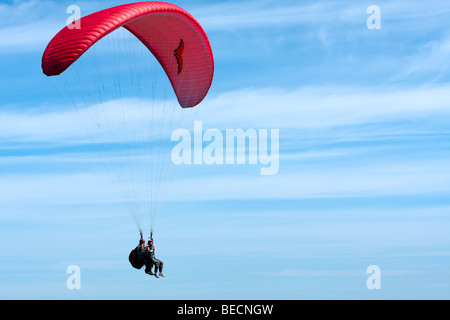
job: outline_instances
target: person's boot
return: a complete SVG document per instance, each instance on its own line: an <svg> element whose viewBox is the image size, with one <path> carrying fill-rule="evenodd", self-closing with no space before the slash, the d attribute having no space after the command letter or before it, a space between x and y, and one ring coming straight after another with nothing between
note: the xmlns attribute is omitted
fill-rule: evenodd
<svg viewBox="0 0 450 320"><path fill-rule="evenodd" d="M145 274L146 273L150 275L154 275L152 271L150 270L145 270Z"/></svg>

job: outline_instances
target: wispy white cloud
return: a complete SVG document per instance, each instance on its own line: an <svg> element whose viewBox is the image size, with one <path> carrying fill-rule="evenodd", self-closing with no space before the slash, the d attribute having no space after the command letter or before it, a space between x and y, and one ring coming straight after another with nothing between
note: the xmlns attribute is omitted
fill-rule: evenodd
<svg viewBox="0 0 450 320"><path fill-rule="evenodd" d="M236 2L217 3L195 8L193 10L201 23L208 29L232 30L246 28L282 26L284 27L295 24L314 23L314 24L339 20L342 12L342 5L332 1L319 3L316 2L302 3L297 2L283 3L272 1L254 1ZM343 7L347 10L347 4Z"/></svg>
<svg viewBox="0 0 450 320"><path fill-rule="evenodd" d="M213 126L222 126L232 122L234 126L249 127L296 128L300 129L333 127L404 121L409 121L422 118L439 117L446 115L450 112L450 108L447 100L448 86L400 89L396 90L385 88L360 89L340 87L327 87L301 88L291 91L267 88L229 92L214 98L209 98L205 104L200 106L198 117Z"/></svg>
<svg viewBox="0 0 450 320"><path fill-rule="evenodd" d="M298 132L328 130L326 134L331 139L339 139L336 128L347 128L346 135L368 139L375 135L396 136L395 123L429 121L440 124L434 128L415 126L400 130L402 134L414 135L428 129L438 134L445 133L445 116L450 112L446 97L449 89L446 85L432 88L416 88L379 92L374 89L326 88L302 88L292 91L274 89L244 90L223 94L209 99L199 106L198 120L203 120L203 130L210 128L284 128L287 136L281 138L289 145L301 138ZM441 159L391 158L389 163L346 161L340 163L338 167L317 165L305 167L297 162L332 158L359 159L363 150L335 148L313 150L306 152L280 150L280 172L274 177L262 177L258 175L259 166L247 166L248 171L243 173L238 167L224 165L217 167L211 176L205 176L200 167L184 166L189 172L185 179L172 180L168 200L255 199L293 199L415 195L448 192L448 162ZM85 126L76 122L81 119L73 110L57 111L46 112L44 107L30 112L5 111L0 114L1 122L5 124L0 130L0 137L11 145L25 147L31 143L59 143L66 145L90 144ZM4 175L0 184L3 188L2 198L5 202L18 201L24 191L23 185L30 189L24 193L34 195L28 201L47 201L57 199L91 201L117 201L109 199L112 189L110 177L104 172L97 179L90 174L83 176L73 174L41 176L32 175L25 177ZM83 149L80 154L66 151L59 154L42 156L32 155L2 157L2 165L38 163L67 164L98 164L99 154ZM142 137L142 125L134 125L142 120L142 110L136 113L128 112L125 120L119 109L134 101L112 101L106 104L93 106L99 110L112 112L103 120L106 127L120 128L120 122L131 123L130 142ZM132 160L133 154L118 152L112 160ZM124 142L122 137L113 134L106 141ZM389 152L389 145L377 150L381 156ZM364 136L355 127L368 127ZM90 113L89 108L78 112ZM89 188L82 186L89 180ZM394 124L383 129L389 122ZM207 173L209 167L203 167Z"/></svg>
<svg viewBox="0 0 450 320"><path fill-rule="evenodd" d="M324 1L320 2L314 1L249 1L243 2L233 1L224 3L217 3L191 8L199 20L209 29L215 29L230 30L246 28L262 27L287 26L307 24L312 25L330 25L339 24L342 28L344 24L365 26L366 19L370 16L365 11L370 4L351 1ZM440 25L440 19L446 16L450 11L444 3L437 1L424 2L415 0L406 2L399 0L380 3L382 18L392 29L397 28L396 32L401 33L406 27L411 30L433 28ZM424 23L419 25L410 22L418 18Z"/></svg>
<svg viewBox="0 0 450 320"><path fill-rule="evenodd" d="M272 273L257 273L268 275L286 277L349 277L356 277L367 278L367 273L363 270L318 270L296 269L287 269ZM420 275L426 273L428 273L424 271L419 269L407 269L401 270L399 269L395 270L389 269L387 270L383 269L382 276L387 276L394 277L403 276Z"/></svg>
<svg viewBox="0 0 450 320"><path fill-rule="evenodd" d="M5 52L27 51L44 50L46 45L56 32L55 24L47 21L39 21L36 22L15 26L0 28L0 51Z"/></svg>
<svg viewBox="0 0 450 320"><path fill-rule="evenodd" d="M233 1L231 2L196 5L186 7L200 22L208 32L219 30L229 31L253 28L272 28L277 26L285 28L294 25L309 26L310 30L297 30L290 38L312 34L329 44L330 38L325 37L325 28L333 28L333 38L338 34L339 29L346 30L338 36L345 40L349 36L348 32L354 31L357 36L365 27L365 22L367 18L366 7L353 1L329 1L323 2L309 1L305 2L291 1L286 2L272 1L247 1L243 2ZM0 23L0 33L1 37L0 50L35 50L44 46L59 29L64 26L68 17L66 10L71 3L66 2L28 0L30 1L16 1L11 4L0 4L0 15L3 19ZM381 6L383 19L388 21L387 26L398 34L420 28L423 32L427 29L436 28L449 11L448 7L437 1L424 3L420 1L392 1ZM79 1L75 3L82 9L82 16L107 7L103 1ZM421 18L421 24L410 22ZM334 28L338 23L342 28ZM111 2L110 6L120 4ZM361 28L353 28L359 24ZM342 29L343 24L347 26Z"/></svg>
<svg viewBox="0 0 450 320"><path fill-rule="evenodd" d="M170 100L162 102L154 101L145 101L141 99L119 99L91 105L84 108L77 108L71 105L63 106L47 106L31 109L18 111L13 108L4 108L4 111L0 111L0 120L4 124L0 129L0 135L5 141L16 142L41 142L67 144L79 144L97 142L107 143L112 142L140 141L150 134L158 135L164 130L171 130L175 124L184 123L182 115L186 115L186 119L191 119L193 110L178 108L175 102ZM166 115L170 110L170 116Z"/></svg>
<svg viewBox="0 0 450 320"><path fill-rule="evenodd" d="M406 78L410 76L423 75L429 73L434 73L433 77L435 81L440 80L441 76L445 76L450 66L450 36L446 34L443 38L431 40L423 44L421 48L418 48L418 51L405 58L408 63L405 67L404 71L398 75L398 78Z"/></svg>
<svg viewBox="0 0 450 320"><path fill-rule="evenodd" d="M43 52L46 46L51 39L60 29L64 27L70 15L67 12L67 7L74 3L66 1L32 0L14 1L9 4L0 4L0 15L1 19L0 24L0 52L21 52L36 51ZM77 1L77 5L80 7L82 16L86 15L105 8L105 4L100 1Z"/></svg>
<svg viewBox="0 0 450 320"><path fill-rule="evenodd" d="M256 169L253 175L250 169L246 174L234 173L239 168L223 165L219 173L202 176L202 169L187 166L178 169L191 173L183 178L172 177L169 183L170 188L166 200L171 201L196 201L254 199L293 199L348 198L439 194L448 193L450 189L448 182L450 178L449 164L445 161L428 161L400 163L356 165L338 168L304 168L293 165L285 167L281 164L279 174L271 177L259 176ZM47 174L5 175L0 176L0 203L22 202L25 198L28 203L84 203L117 202L117 190L112 178L101 166L95 173L68 174L51 173ZM122 191L145 190L149 187L139 180L128 185L125 180L120 187ZM205 166L203 172L209 172ZM131 195L137 197L136 193Z"/></svg>
<svg viewBox="0 0 450 320"><path fill-rule="evenodd" d="M33 0L29 1L15 1L11 4L0 4L0 17L2 17L0 24L0 51L7 52L38 50L43 50L51 37L57 32L60 27L64 26L64 22L54 18L50 14L55 12L55 8L58 7L56 3L49 1L38 1Z"/></svg>
<svg viewBox="0 0 450 320"><path fill-rule="evenodd" d="M203 130L210 128L281 128L301 130L318 130L322 129L380 124L372 133L383 132L383 126L390 123L417 122L426 119L440 124L450 112L450 107L447 99L449 86L443 85L432 87L423 87L393 90L385 88L360 89L329 87L301 88L291 91L267 88L259 89L250 89L228 92L206 100L188 115L189 119L203 120ZM120 100L90 107L76 111L68 107L59 109L48 107L49 113L44 107L26 112L9 109L0 113L0 121L4 124L0 128L0 137L6 141L27 142L51 142L64 141L68 143L88 142L87 133L95 134L96 124L109 128L119 128L125 124L131 124L126 132L130 141L143 138L139 131L145 130L145 125L151 126L151 110L137 109L133 100ZM118 134L106 138L117 142L125 132L121 130ZM159 116L153 115L154 123L158 123ZM419 125L409 130L424 130ZM127 111L124 118L123 111L125 107ZM192 123L182 121L185 126ZM183 115L175 115L176 120ZM173 125L167 129L175 129ZM155 106L154 110L160 109Z"/></svg>
<svg viewBox="0 0 450 320"><path fill-rule="evenodd" d="M24 201L29 204L62 203L82 203L86 201L93 203L99 203L103 201L110 202L114 202L110 195L116 195L116 191L111 181L107 174L90 174L86 173L76 174L71 174L66 174L9 175L2 175L0 184L0 188L2 195L1 201L3 205L13 204L17 204Z"/></svg>
<svg viewBox="0 0 450 320"><path fill-rule="evenodd" d="M357 165L352 167L304 169L300 166L283 167L283 163L280 164L280 172L275 176L271 177L257 176L230 175L211 178L200 177L190 178L171 182L171 198L186 200L197 198L199 200L224 199L294 199L372 197L417 195L449 192L449 187L447 183L450 175L445 173L449 171L448 165L445 161L417 162L412 161L408 163L400 163ZM185 190L183 186L190 186L190 190L196 190L193 194ZM230 167L230 172L234 169Z"/></svg>

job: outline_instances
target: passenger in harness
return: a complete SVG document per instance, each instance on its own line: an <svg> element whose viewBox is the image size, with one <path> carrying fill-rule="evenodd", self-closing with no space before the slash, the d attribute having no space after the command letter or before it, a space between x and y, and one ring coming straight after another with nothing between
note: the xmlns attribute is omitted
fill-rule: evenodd
<svg viewBox="0 0 450 320"><path fill-rule="evenodd" d="M153 264L155 267L154 273L155 277L159 278L159 276L164 277L166 276L162 273L163 269L163 261L156 259L155 254L155 248L153 244L153 240L151 237L147 245L145 253L146 268L145 272L151 275L153 275L152 271L151 271Z"/></svg>

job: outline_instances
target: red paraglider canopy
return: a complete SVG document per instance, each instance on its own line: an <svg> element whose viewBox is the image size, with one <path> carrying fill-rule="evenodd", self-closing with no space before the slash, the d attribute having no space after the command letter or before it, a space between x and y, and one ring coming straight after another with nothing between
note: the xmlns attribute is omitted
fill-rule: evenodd
<svg viewBox="0 0 450 320"><path fill-rule="evenodd" d="M42 62L43 73L49 76L58 75L62 73L96 42L119 27L124 27L138 38L154 55L165 71L171 83L181 107L192 107L200 103L206 95L210 87L214 71L214 64L212 52L208 38L199 23L185 10L175 5L162 2L139 2L114 7L93 13L80 19L80 29L71 29L66 25L49 43L43 55Z"/></svg>

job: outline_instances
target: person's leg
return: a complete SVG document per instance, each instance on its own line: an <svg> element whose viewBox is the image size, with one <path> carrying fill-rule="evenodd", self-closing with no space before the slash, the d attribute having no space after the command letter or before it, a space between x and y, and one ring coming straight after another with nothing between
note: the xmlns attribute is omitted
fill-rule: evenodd
<svg viewBox="0 0 450 320"><path fill-rule="evenodd" d="M163 277L165 277L165 276L162 271L163 271L163 265L164 265L163 261L159 260L158 259L159 265L159 275Z"/></svg>
<svg viewBox="0 0 450 320"><path fill-rule="evenodd" d="M145 264L146 268L145 269L145 273L152 275L153 275L153 273L151 269L152 269L152 265L153 266L151 261L150 261Z"/></svg>
<svg viewBox="0 0 450 320"><path fill-rule="evenodd" d="M160 261L157 259L152 259L152 262L155 266L155 274L157 274L159 269L160 269Z"/></svg>

